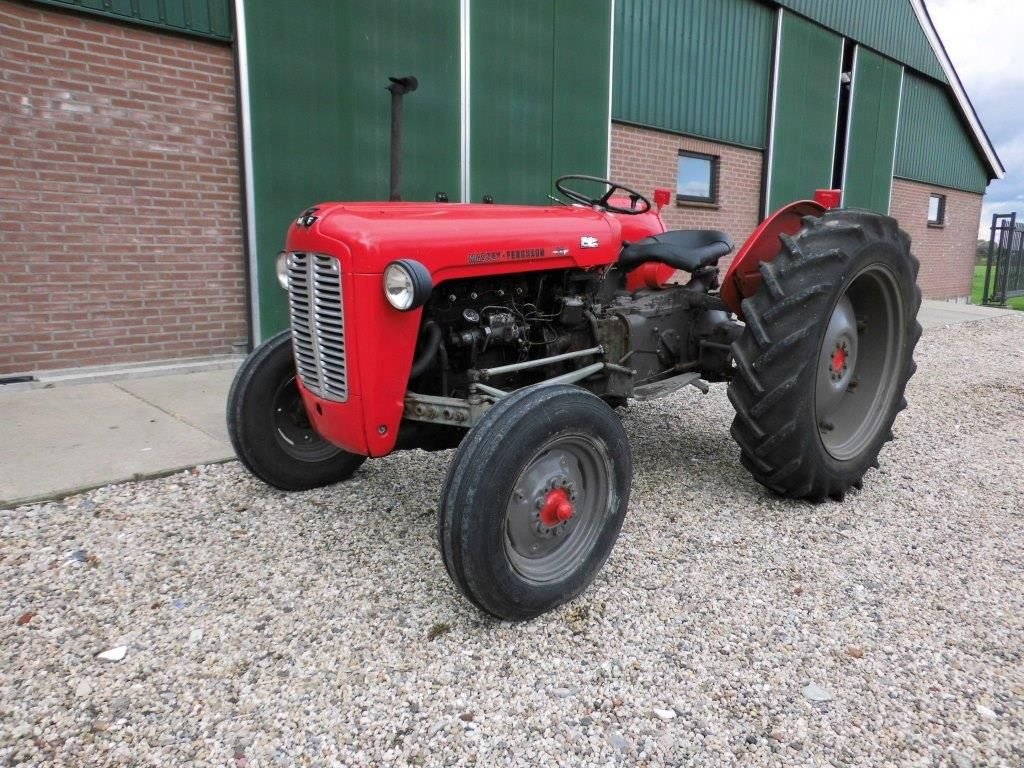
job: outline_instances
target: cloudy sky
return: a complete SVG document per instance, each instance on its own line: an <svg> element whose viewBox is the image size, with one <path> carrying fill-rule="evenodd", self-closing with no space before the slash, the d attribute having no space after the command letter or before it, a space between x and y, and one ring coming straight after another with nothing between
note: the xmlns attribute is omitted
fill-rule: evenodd
<svg viewBox="0 0 1024 768"><path fill-rule="evenodd" d="M928 9L951 58L986 129L1007 171L1006 178L991 185L987 194L982 222L986 231L993 212L1006 213L1016 211L1024 217L1024 84L1024 46L1020 34L1024 27L1024 3L1020 0L927 0Z"/></svg>

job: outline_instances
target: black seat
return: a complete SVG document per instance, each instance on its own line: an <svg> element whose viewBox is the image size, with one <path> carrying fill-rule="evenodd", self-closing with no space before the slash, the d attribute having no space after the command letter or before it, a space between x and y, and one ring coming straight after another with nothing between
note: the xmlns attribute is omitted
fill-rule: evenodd
<svg viewBox="0 0 1024 768"><path fill-rule="evenodd" d="M686 230L678 230L655 235L625 246L620 255L618 263L627 272L646 262L659 262L692 273L701 268L716 264L719 259L732 251L734 244L729 235L718 231Z"/></svg>

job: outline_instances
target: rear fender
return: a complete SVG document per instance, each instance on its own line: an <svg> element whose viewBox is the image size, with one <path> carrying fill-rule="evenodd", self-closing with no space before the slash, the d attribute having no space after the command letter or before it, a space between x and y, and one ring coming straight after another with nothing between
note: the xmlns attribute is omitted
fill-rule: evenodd
<svg viewBox="0 0 1024 768"><path fill-rule="evenodd" d="M760 263L773 261L779 253L781 235L795 236L803 227L803 218L807 216L820 217L828 208L817 201L806 200L791 204L777 211L762 223L748 239L731 263L722 282L721 297L728 309L744 320L741 301L755 294L761 285Z"/></svg>

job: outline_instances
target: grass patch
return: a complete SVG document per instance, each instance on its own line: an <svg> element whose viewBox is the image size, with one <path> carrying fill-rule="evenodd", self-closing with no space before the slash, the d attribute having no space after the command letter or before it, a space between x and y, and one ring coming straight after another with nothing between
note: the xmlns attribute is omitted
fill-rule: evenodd
<svg viewBox="0 0 1024 768"><path fill-rule="evenodd" d="M983 296L986 269L985 265L975 266L972 290L972 296L971 303L981 305ZM1015 310L1024 311L1024 296L1008 299L1007 307ZM994 284L994 269L991 280Z"/></svg>

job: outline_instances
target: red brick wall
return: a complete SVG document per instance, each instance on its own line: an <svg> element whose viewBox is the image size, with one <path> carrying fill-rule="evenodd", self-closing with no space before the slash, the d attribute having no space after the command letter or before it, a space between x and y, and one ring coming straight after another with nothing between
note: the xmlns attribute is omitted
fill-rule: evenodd
<svg viewBox="0 0 1024 768"><path fill-rule="evenodd" d="M227 353L247 335L233 60L230 47L5 0L0 0L0 321L0 373Z"/></svg>
<svg viewBox="0 0 1024 768"><path fill-rule="evenodd" d="M656 187L672 189L673 201L661 213L669 229L712 229L724 231L731 235L739 247L760 223L763 152L755 151L638 127L612 123L611 177L650 196ZM679 150L692 151L719 157L718 206L713 208L677 203L675 199Z"/></svg>
<svg viewBox="0 0 1024 768"><path fill-rule="evenodd" d="M891 213L913 240L912 250L921 262L919 284L925 297L936 299L962 298L970 296L983 197L977 194L946 189L895 178L893 185ZM945 227L941 228L929 227L927 222L930 194L946 195Z"/></svg>

